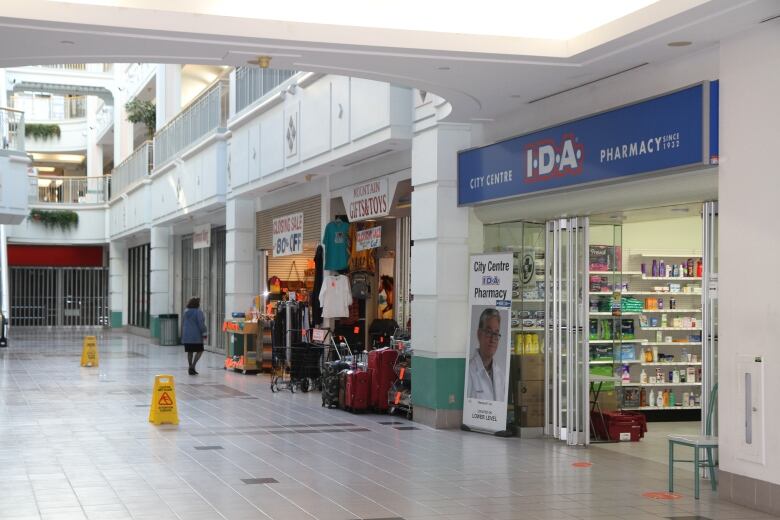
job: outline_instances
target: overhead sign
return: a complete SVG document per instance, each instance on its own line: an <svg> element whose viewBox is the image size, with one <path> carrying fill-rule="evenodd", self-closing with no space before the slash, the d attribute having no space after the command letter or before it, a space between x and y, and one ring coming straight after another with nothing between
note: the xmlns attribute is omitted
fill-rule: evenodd
<svg viewBox="0 0 780 520"><path fill-rule="evenodd" d="M458 204L466 205L559 188L700 164L710 164L710 140L705 140L705 115L712 110L705 100L705 90L709 94L709 83L688 88L663 96L483 147L460 152L458 156Z"/></svg>
<svg viewBox="0 0 780 520"><path fill-rule="evenodd" d="M387 178L382 178L364 183L348 187L341 190L341 196L348 215L349 222L353 222L380 217L389 215L391 202L389 195L388 184Z"/></svg>
<svg viewBox="0 0 780 520"><path fill-rule="evenodd" d="M304 214L301 212L272 219L273 256L276 257L300 254L303 252L303 236Z"/></svg>
<svg viewBox="0 0 780 520"><path fill-rule="evenodd" d="M377 248L381 246L381 233L382 229L380 225L362 230L356 232L356 251L362 251Z"/></svg>
<svg viewBox="0 0 780 520"><path fill-rule="evenodd" d="M511 332L510 310L511 306L514 259L512 253L475 255L471 257L469 295L471 314L469 340L466 362L466 371L464 395L463 424L471 429L489 432L506 431L509 370L509 343Z"/></svg>
<svg viewBox="0 0 780 520"><path fill-rule="evenodd" d="M205 224L200 226L195 226L192 237L192 245L193 249L210 248L211 228L211 224Z"/></svg>

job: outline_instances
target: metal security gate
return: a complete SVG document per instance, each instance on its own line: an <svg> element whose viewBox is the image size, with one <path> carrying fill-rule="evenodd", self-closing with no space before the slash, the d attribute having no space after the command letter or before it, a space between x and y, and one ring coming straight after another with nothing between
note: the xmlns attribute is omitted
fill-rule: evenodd
<svg viewBox="0 0 780 520"><path fill-rule="evenodd" d="M53 267L11 267L10 274L11 326L108 326L110 322L108 291L108 268L100 267L69 268Z"/></svg>
<svg viewBox="0 0 780 520"><path fill-rule="evenodd" d="M225 318L225 292L226 232L225 227L211 229L211 244L210 248L193 249L191 236L182 237L182 282L181 307L183 312L189 299L196 296L200 297L201 303L201 309L204 313L209 331L209 344L205 347L211 351L225 353L225 338L221 331L221 326Z"/></svg>

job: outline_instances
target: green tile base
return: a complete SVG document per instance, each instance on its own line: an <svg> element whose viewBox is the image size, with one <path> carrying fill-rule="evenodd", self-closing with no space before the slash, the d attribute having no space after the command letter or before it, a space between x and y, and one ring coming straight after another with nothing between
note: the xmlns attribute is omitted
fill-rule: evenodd
<svg viewBox="0 0 780 520"><path fill-rule="evenodd" d="M111 311L111 317L110 324L112 328L121 328L123 325L123 317L121 311Z"/></svg>
<svg viewBox="0 0 780 520"><path fill-rule="evenodd" d="M413 356L412 385L415 405L419 405L434 410L457 410L463 408L463 398L465 375L465 358L429 358L421 356Z"/></svg>
<svg viewBox="0 0 780 520"><path fill-rule="evenodd" d="M152 338L160 338L160 321L159 316L151 316L150 321L150 332Z"/></svg>

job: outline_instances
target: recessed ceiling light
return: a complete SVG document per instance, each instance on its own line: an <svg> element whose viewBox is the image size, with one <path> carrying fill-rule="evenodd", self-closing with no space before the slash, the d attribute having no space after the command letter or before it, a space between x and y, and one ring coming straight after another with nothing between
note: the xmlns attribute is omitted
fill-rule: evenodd
<svg viewBox="0 0 780 520"><path fill-rule="evenodd" d="M693 43L690 41L672 41L674 42L669 42L667 45L671 47L683 47L691 45Z"/></svg>
<svg viewBox="0 0 780 520"><path fill-rule="evenodd" d="M511 97L509 98L518 99L525 98L525 96L520 94L513 94L509 96Z"/></svg>
<svg viewBox="0 0 780 520"><path fill-rule="evenodd" d="M683 207L676 207L671 209L672 212L687 213L689 212L689 208Z"/></svg>
<svg viewBox="0 0 780 520"><path fill-rule="evenodd" d="M60 43L66 45L74 45L75 43L74 41L68 40L64 40L60 41Z"/></svg>
<svg viewBox="0 0 780 520"><path fill-rule="evenodd" d="M452 69L448 66L441 66L437 68L439 69L438 70L446 71Z"/></svg>

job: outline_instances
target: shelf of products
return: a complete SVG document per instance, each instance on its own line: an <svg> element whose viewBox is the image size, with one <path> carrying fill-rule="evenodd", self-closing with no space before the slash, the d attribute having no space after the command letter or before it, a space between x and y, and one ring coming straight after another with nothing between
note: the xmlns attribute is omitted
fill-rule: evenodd
<svg viewBox="0 0 780 520"><path fill-rule="evenodd" d="M589 275L607 275L607 276L611 275L615 276L619 275L626 276L640 276L642 275L641 271L589 271Z"/></svg>
<svg viewBox="0 0 780 520"><path fill-rule="evenodd" d="M614 315L610 312L604 311L606 312L593 312L593 311L588 314L591 316L608 316L618 318L629 316L638 316L642 313L636 312L629 312L623 313L617 316L612 316Z"/></svg>
<svg viewBox="0 0 780 520"><path fill-rule="evenodd" d="M613 340L589 340L590 345L602 345L625 344L623 345L632 344L646 344L648 340L640 339L634 339L628 340L630 339L617 340L611 339Z"/></svg>
<svg viewBox="0 0 780 520"><path fill-rule="evenodd" d="M638 364L641 362L637 360L625 360L621 361L611 360L590 360L588 364L595 365L605 365L622 364L620 365L627 364Z"/></svg>
<svg viewBox="0 0 780 520"><path fill-rule="evenodd" d="M623 381L622 384L623 386L652 387L680 387L701 386L702 382L682 383L667 382L665 383L649 383L627 382Z"/></svg>
<svg viewBox="0 0 780 520"><path fill-rule="evenodd" d="M668 313L702 313L701 309L645 309L641 312L646 313L661 313L659 314Z"/></svg>
<svg viewBox="0 0 780 520"><path fill-rule="evenodd" d="M667 281L700 281L703 279L700 277L677 277L673 276L667 277L661 277L643 276L642 279L644 280Z"/></svg>
<svg viewBox="0 0 780 520"><path fill-rule="evenodd" d="M641 328L640 326L640 331L701 331L701 328L697 328L669 327L647 327Z"/></svg>
<svg viewBox="0 0 780 520"><path fill-rule="evenodd" d="M700 362L641 362L641 366L700 366L703 364Z"/></svg>
<svg viewBox="0 0 780 520"><path fill-rule="evenodd" d="M651 406L642 406L638 407L625 407L621 410L632 411L652 411L656 410L661 411L684 410L701 410L701 406L669 406L665 407Z"/></svg>
<svg viewBox="0 0 780 520"><path fill-rule="evenodd" d="M670 254L654 252L645 252L638 255L642 258L702 258L701 253L699 252L693 252L685 254Z"/></svg>
<svg viewBox="0 0 780 520"><path fill-rule="evenodd" d="M676 342L645 342L644 344L648 346L673 346L677 347L677 346L681 347L694 346L700 346L703 344L700 342Z"/></svg>

